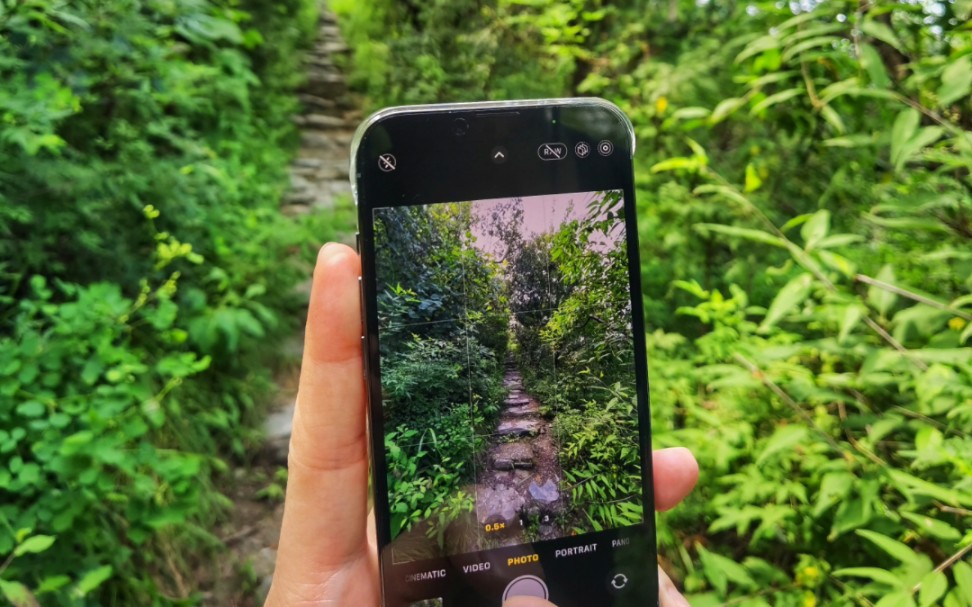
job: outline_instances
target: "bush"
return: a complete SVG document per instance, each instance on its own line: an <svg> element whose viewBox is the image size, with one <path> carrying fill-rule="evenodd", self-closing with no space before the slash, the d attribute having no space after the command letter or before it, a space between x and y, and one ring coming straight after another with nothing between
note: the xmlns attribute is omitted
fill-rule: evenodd
<svg viewBox="0 0 972 607"><path fill-rule="evenodd" d="M272 3L178 0L174 2L88 1L69 3L33 0L0 7L0 367L0 564L0 593L16 605L132 604L184 604L196 601L182 579L221 542L204 530L229 506L212 485L229 456L245 457L257 433L260 394L269 386L267 347L293 329L302 303L292 287L309 273L301 262L321 238L319 217L300 224L277 211L295 138L289 118L296 106L293 89L300 77L300 50L315 26L313 1L299 0Z"/></svg>

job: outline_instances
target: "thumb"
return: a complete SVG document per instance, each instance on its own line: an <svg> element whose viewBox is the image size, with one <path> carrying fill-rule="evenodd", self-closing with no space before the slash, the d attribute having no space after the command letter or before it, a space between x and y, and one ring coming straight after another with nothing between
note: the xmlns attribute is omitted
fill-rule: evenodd
<svg viewBox="0 0 972 607"><path fill-rule="evenodd" d="M521 596L515 596L504 602L502 607L557 607L548 601L537 597Z"/></svg>

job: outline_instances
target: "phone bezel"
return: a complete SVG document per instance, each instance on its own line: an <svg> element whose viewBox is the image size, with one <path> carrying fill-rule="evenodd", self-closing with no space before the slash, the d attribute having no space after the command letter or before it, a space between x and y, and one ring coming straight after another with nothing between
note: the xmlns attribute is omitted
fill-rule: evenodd
<svg viewBox="0 0 972 607"><path fill-rule="evenodd" d="M644 525L653 546L656 542L652 474L650 406L632 160L636 145L634 129L629 119L617 106L600 98L559 99L408 106L384 109L370 116L358 127L352 142L350 179L358 217L357 246L362 259L361 293L363 324L362 341L368 404L373 492L382 583L384 587L386 561L381 554L391 541L379 366L377 302L372 216L373 208L506 197L619 189L623 189L631 298L642 469L642 490L645 501ZM590 156L581 160L568 148L568 158L552 164L548 162L520 171L530 179L497 179L516 157L500 165L488 161L483 133L497 132L496 145L503 145L503 134L512 131L522 140L546 142L562 133L572 112L594 112L610 119L611 131L602 136L616 143L614 153L605 158L592 149ZM380 172L370 161L386 151L399 157L397 169L390 173ZM473 127L460 138L449 127L456 118L465 118ZM654 566L649 566L646 575L658 575ZM429 144L425 133L440 140ZM536 128L516 128L526 123Z"/></svg>

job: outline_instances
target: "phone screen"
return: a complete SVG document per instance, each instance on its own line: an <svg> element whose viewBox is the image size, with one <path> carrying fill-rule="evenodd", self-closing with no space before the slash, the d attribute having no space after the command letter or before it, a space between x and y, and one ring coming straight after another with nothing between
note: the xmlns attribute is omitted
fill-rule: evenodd
<svg viewBox="0 0 972 607"><path fill-rule="evenodd" d="M368 209L367 259L363 293L372 323L370 369L376 481L383 588L387 606L498 605L518 593L545 598L562 607L577 605L645 604L655 596L653 514L646 506L646 399L638 373L641 321L631 302L641 300L632 285L630 206L623 182L614 188L425 202L418 197L386 206L377 200ZM542 154L572 153L578 161L600 152L585 140L547 150L539 142L535 162L547 163Z"/></svg>

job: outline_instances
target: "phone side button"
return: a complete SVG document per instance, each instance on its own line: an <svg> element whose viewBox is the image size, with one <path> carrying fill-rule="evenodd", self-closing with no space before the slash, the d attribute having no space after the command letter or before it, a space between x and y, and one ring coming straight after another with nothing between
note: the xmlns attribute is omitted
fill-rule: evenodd
<svg viewBox="0 0 972 607"><path fill-rule="evenodd" d="M366 349L366 342L365 337L363 334L361 337L362 367L362 374L363 378L367 379L368 375L368 357L365 351Z"/></svg>
<svg viewBox="0 0 972 607"><path fill-rule="evenodd" d="M355 235L355 250L360 254L361 250L360 243L360 232L356 232Z"/></svg>

